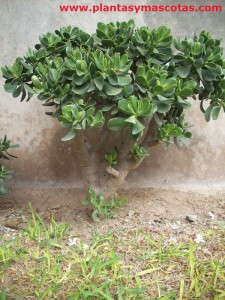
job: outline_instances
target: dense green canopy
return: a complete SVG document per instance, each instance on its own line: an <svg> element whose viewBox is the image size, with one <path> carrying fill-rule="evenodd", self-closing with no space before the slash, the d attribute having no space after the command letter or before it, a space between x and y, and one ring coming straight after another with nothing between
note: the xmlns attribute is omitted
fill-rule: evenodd
<svg viewBox="0 0 225 300"><path fill-rule="evenodd" d="M40 44L35 45L35 50L29 49L27 53L23 58L19 57L12 66L6 66L2 68L3 75L6 80L5 91L12 93L13 97L21 97L21 102L25 99L29 100L34 94L38 94L38 98L47 106L54 106L55 110L49 114L58 119L63 127L68 128L69 132L63 140L74 138L78 130L83 130L88 127L102 127L107 119L107 125L110 130L117 131L125 127L130 126L131 137L136 140L141 136L145 127L146 120L153 117L158 124L158 139L168 142L172 139L183 142L192 136L184 120L183 111L191 106L188 100L188 96L200 100L200 106L205 115L205 120L216 119L221 109L225 110L225 61L222 57L223 51L220 45L220 41L212 38L210 34L204 31L194 37L181 40L173 37L170 30L165 25L153 30L144 26L136 29L134 22L130 21L105 24L99 22L95 33L91 35L77 28L65 27L52 33L43 34L40 38ZM209 104L205 111L204 102L208 100Z"/></svg>

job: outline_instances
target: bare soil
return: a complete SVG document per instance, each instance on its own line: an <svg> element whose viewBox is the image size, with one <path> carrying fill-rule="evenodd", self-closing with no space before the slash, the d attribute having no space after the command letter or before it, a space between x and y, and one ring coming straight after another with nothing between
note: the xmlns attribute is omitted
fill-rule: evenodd
<svg viewBox="0 0 225 300"><path fill-rule="evenodd" d="M170 237L174 237L180 239L193 237L198 233L203 232L211 228L216 228L224 224L225 220L225 193L217 193L209 195L193 192L185 192L172 190L150 189L139 189L121 190L119 194L121 198L125 197L129 200L125 207L120 209L116 218L97 222L92 221L87 209L83 207L81 203L83 196L83 192L79 190L75 190L76 198L74 201L66 201L66 194L63 198L57 197L48 197L45 190L38 189L38 192L31 197L31 203L34 210L42 215L47 220L53 211L57 221L63 221L69 224L73 231L74 236L78 237L87 242L91 237L94 230L104 234L108 230L114 232L119 230L126 232L133 229L142 228L153 234L161 234ZM16 198L9 195L4 198L0 199L0 236L8 228L18 230L26 226L26 220L30 215L28 203L21 197ZM189 215L195 215L198 219L194 222L190 222L185 218Z"/></svg>

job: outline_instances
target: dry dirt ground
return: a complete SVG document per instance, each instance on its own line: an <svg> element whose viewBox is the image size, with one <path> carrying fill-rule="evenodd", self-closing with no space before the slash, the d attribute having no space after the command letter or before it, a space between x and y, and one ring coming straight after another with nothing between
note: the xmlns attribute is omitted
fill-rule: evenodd
<svg viewBox="0 0 225 300"><path fill-rule="evenodd" d="M53 211L57 221L64 221L71 226L74 236L86 241L90 239L94 230L104 234L107 230L114 231L127 231L139 228L144 229L153 234L161 234L179 239L194 238L197 234L219 226L224 226L225 222L225 193L222 192L209 195L193 192L185 192L172 190L150 189L141 189L121 190L119 195L128 199L126 206L120 209L116 218L107 221L96 222L92 221L88 214L87 209L81 205L81 200L83 196L82 191L75 191L76 199L73 204L71 201L65 202L66 196L62 198L47 197L45 190L38 189L37 197L37 201L35 201L35 192L31 198L33 210L42 214L47 220ZM28 203L21 198L17 199L13 196L8 195L0 200L0 236L9 229L17 230L26 227L26 220L30 215ZM198 219L194 222L189 222L186 218L187 215L195 215Z"/></svg>

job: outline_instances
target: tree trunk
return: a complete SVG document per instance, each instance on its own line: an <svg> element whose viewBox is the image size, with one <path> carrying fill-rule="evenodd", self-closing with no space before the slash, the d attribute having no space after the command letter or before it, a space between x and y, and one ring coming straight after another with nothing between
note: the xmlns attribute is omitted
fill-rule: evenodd
<svg viewBox="0 0 225 300"><path fill-rule="evenodd" d="M94 188L96 195L102 195L107 202L117 191L124 182L126 178L130 171L137 168L141 164L145 157L137 161L134 160L129 154L130 150L132 150L135 142L130 138L129 133L126 128L124 132L124 136L121 142L118 152L118 162L115 169L111 166L107 166L105 170L107 174L107 179L101 184L99 172L99 167L102 157L100 156L102 148L108 147L109 137L112 136L110 131L103 132L104 136L99 137L99 142L94 147L90 147L89 152L84 138L84 134L81 130L77 133L75 150L81 166L84 185L86 191L90 188ZM149 121L146 132L141 140L141 146L148 150L159 143L156 134L157 123Z"/></svg>
<svg viewBox="0 0 225 300"><path fill-rule="evenodd" d="M96 188L99 186L99 176L98 172L97 159L95 155L89 153L85 144L83 132L82 131L78 131L76 138L75 150L77 157L79 160L82 172L84 187L86 190L91 187Z"/></svg>
<svg viewBox="0 0 225 300"><path fill-rule="evenodd" d="M104 186L100 187L99 194L101 194L107 202L117 191L119 188L124 182L129 172L129 164L125 162L121 168L119 168L119 176L117 177L113 177L113 176L109 174L108 177L108 178L104 184Z"/></svg>

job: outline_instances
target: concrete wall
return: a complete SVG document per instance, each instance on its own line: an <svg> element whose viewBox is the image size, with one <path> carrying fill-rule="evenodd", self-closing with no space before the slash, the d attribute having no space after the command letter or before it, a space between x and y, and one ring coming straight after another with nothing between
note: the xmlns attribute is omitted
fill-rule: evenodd
<svg viewBox="0 0 225 300"><path fill-rule="evenodd" d="M82 0L70 1L62 0L0 0L0 65L12 63L16 57L24 54L29 46L33 45L38 41L38 37L41 33L54 30L60 27L71 24L93 33L98 22L121 21L133 18L138 26L145 25L152 27L157 27L161 25L166 25L170 27L174 35L179 36L192 35L194 31L199 32L205 29L213 33L215 37L224 39L223 45L225 46L225 5L224 0L207 1L193 0L186 0L185 4L193 5L208 4L217 4L224 5L224 11L220 13L178 13L98 13L94 14L88 13L61 13L58 8L59 4L94 4L102 2L106 4L118 3L123 4L173 4L182 3L182 1L170 0L150 0L136 1L122 0L118 1L106 0L102 1ZM44 114L45 109L38 100L34 98L28 103L21 103L3 90L3 81L0 77L0 115L1 123L0 132L1 136L5 133L16 143L20 143L20 148L15 151L19 158L8 163L15 171L13 183L14 187L29 186L81 186L80 170L73 153L72 143L64 143L59 140L64 135L64 131L57 122ZM199 103L193 103L193 108L188 114L189 123L195 124L193 131L194 137L188 147L178 149L174 146L168 147L164 145L159 146L146 161L145 165L141 167L130 175L126 183L126 187L132 186L145 187L156 186L163 187L204 188L216 189L225 185L225 116L221 116L217 122L205 123L203 115L199 109Z"/></svg>

